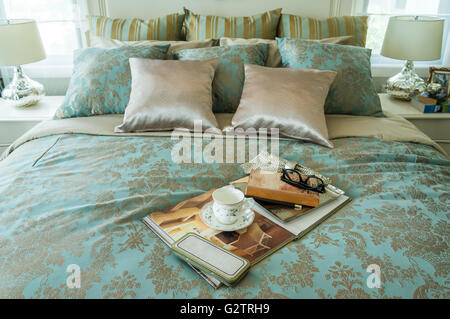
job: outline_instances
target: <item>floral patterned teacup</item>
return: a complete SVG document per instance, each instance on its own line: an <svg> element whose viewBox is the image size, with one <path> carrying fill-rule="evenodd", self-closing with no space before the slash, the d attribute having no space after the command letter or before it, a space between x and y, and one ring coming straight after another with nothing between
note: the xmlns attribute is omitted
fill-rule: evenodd
<svg viewBox="0 0 450 319"><path fill-rule="evenodd" d="M236 222L239 213L245 198L244 194L233 186L229 185L218 189L213 192L212 196L214 201L213 206L213 211L215 216L220 223L228 225Z"/></svg>

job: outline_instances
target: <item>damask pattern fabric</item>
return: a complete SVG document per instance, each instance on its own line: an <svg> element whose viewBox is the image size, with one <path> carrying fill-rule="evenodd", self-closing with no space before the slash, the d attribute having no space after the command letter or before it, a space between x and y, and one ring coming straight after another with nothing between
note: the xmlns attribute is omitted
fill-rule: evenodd
<svg viewBox="0 0 450 319"><path fill-rule="evenodd" d="M448 244L450 240L448 213L450 174L450 161L430 146L415 143L389 142L374 138L343 138L332 141L336 147L332 150L313 144L294 141L280 141L280 153L282 157L311 167L330 177L353 198L352 202L337 212L302 238L289 244L254 266L246 277L234 288L213 289L184 262L172 254L170 249L142 223L141 218L152 211L161 211L175 204L244 176L239 164L200 163L176 164L171 159L172 148L181 141L169 138L125 136L92 136L81 134L66 134L36 139L21 146L0 164L0 296L6 298L285 298L450 298ZM67 267L72 264L79 264L81 272L81 288L73 289L65 285L68 277ZM369 288L367 266L377 264L381 271L381 289ZM212 142L204 140L203 147Z"/></svg>
<svg viewBox="0 0 450 319"><path fill-rule="evenodd" d="M267 58L268 50L267 44L257 44L253 45L244 45L204 48L200 49L179 50L173 52L174 59L183 60L193 60L218 59L219 62L216 71L213 83L213 111L216 113L231 113L235 112L238 106L242 92L245 77L244 68L244 64L264 65Z"/></svg>
<svg viewBox="0 0 450 319"><path fill-rule="evenodd" d="M221 37L250 38L275 39L277 28L281 14L281 9L277 9L253 16L241 17L226 17L207 15L202 15L196 14L189 10L185 9L184 29L186 33L186 41L199 40L203 40L211 38L217 39Z"/></svg>
<svg viewBox="0 0 450 319"><path fill-rule="evenodd" d="M106 114L123 114L129 101L131 86L131 76L129 64L129 58L134 57L165 60L169 45L163 45L161 46L124 46L116 48L105 49L101 48L91 48L81 49L74 51L74 71L63 103L57 110L55 114L55 118L62 118L77 117Z"/></svg>
<svg viewBox="0 0 450 319"><path fill-rule="evenodd" d="M295 39L277 38L279 50L282 60L283 67L292 68L300 68L326 70L332 70L338 72L337 76L330 89L325 105L325 113L358 115L377 116L383 116L380 100L375 88L371 73L371 50L359 47L315 42Z"/></svg>
<svg viewBox="0 0 450 319"><path fill-rule="evenodd" d="M277 40L259 39L254 39L232 38L228 38L224 37L220 39L220 46L233 45L246 45L260 43L264 43L268 44L268 56L265 65L269 67L281 67L282 65L281 57L278 49ZM348 44L352 37L348 36L343 36L345 37L327 38L319 40L310 40L313 41L317 41L327 43L344 44Z"/></svg>
<svg viewBox="0 0 450 319"><path fill-rule="evenodd" d="M368 27L368 16L350 16L334 17L322 20L318 19L287 14L282 14L278 28L277 36L281 38L315 39L317 39L344 36L352 36L352 40L350 41L350 45L365 47Z"/></svg>
<svg viewBox="0 0 450 319"><path fill-rule="evenodd" d="M176 13L153 19L145 20L136 18L130 19L111 18L103 16L90 16L88 17L91 34L95 36L126 41L149 40L170 40L174 41L179 40L184 40L182 29L184 18L184 14Z"/></svg>

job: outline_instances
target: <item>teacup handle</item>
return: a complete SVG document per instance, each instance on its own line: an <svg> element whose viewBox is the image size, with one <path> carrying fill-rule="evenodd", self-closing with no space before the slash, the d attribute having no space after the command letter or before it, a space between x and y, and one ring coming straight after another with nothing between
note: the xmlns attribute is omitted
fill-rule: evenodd
<svg viewBox="0 0 450 319"><path fill-rule="evenodd" d="M241 207L242 211L243 210L253 207L253 204L251 198L248 198L244 197Z"/></svg>

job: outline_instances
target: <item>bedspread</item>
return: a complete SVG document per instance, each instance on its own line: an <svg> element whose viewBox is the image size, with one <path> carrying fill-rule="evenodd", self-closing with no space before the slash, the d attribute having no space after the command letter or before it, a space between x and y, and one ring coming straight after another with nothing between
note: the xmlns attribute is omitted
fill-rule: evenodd
<svg viewBox="0 0 450 319"><path fill-rule="evenodd" d="M0 298L55 298L186 298L375 298L450 298L449 272L450 268L449 245L450 160L429 145L381 140L373 137L356 137L333 139L335 149L328 149L317 145L284 140L280 142L280 153L282 157L311 167L332 178L335 184L347 192L354 200L301 239L291 243L253 267L248 275L234 288L224 287L214 290L189 267L174 255L142 222L141 218L150 212L163 209L215 187L219 187L244 176L239 164L176 164L170 160L171 148L178 142L166 137L148 136L94 136L82 134L59 134L40 138L24 143L0 163ZM79 289L67 284L71 264L79 267L81 279ZM370 284L368 265L379 267L381 281L379 289Z"/></svg>

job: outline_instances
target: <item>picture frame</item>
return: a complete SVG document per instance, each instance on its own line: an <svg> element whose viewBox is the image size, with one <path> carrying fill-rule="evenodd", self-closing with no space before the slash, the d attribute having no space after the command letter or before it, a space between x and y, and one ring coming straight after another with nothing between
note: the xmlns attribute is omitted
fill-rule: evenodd
<svg viewBox="0 0 450 319"><path fill-rule="evenodd" d="M450 68L440 68L430 67L429 70L430 75L428 81L428 83L439 83L445 90L447 98L448 100L450 97Z"/></svg>

